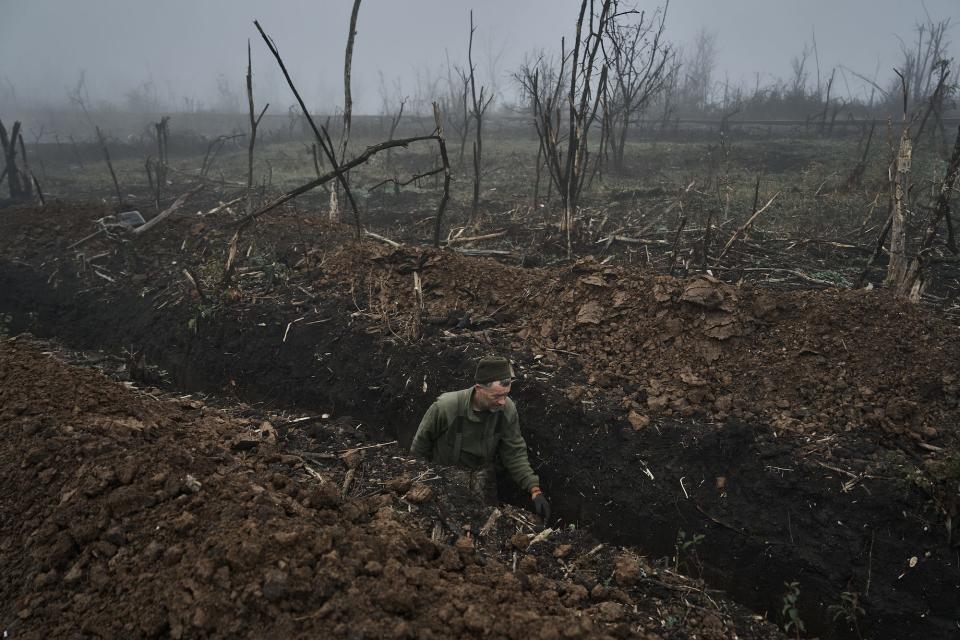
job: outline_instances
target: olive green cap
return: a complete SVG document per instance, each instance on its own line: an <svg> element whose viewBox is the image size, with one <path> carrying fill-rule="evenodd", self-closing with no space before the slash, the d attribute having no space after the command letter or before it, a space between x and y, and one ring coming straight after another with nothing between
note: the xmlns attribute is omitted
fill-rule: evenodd
<svg viewBox="0 0 960 640"><path fill-rule="evenodd" d="M481 359L478 363L475 376L475 382L479 384L484 384L496 381L501 381L511 379L515 376L509 360L507 358L494 356L489 356Z"/></svg>

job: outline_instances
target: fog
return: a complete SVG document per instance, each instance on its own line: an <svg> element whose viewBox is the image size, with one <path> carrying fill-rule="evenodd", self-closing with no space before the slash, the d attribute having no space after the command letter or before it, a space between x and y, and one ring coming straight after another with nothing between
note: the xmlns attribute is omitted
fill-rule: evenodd
<svg viewBox="0 0 960 640"><path fill-rule="evenodd" d="M257 18L275 41L310 108L330 112L341 106L344 47L352 2L348 0L288 0L269 3L247 0L150 0L33 0L29 1L2 0L0 31L0 108L64 104L83 78L82 90L90 105L141 106L170 110L242 109L247 39L252 43L257 103L272 102L281 112L294 101L252 22ZM866 0L783 2L764 0L674 0L668 9L667 39L688 51L698 31L706 29L715 36L717 50L714 80L752 87L790 76L792 59L815 41L823 75L841 64L840 93L853 98L864 93L864 84L851 70L887 85L903 55L900 47L913 42L915 25L925 20L951 20L950 40L955 40L960 14L959 0ZM500 104L511 102L517 89L510 77L527 53L537 50L557 51L561 36L571 37L579 5L575 0L490 0L470 3L463 0L364 0L360 11L353 66L354 113L381 113L381 84L394 97L428 93L428 80L443 73L444 60L465 65L470 8L477 26L474 57L482 81L496 90ZM658 4L640 1L639 8L653 10ZM956 42L948 49L956 59Z"/></svg>

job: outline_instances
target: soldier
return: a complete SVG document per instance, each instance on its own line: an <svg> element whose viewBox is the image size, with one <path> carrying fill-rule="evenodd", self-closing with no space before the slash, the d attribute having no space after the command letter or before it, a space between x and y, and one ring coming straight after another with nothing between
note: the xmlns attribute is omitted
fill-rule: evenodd
<svg viewBox="0 0 960 640"><path fill-rule="evenodd" d="M521 489L530 492L535 512L548 522L550 515L550 507L539 486L539 478L533 471L528 459L526 443L520 432L518 415L514 403L508 396L514 374L508 359L500 357L485 357L478 362L473 386L465 389L441 394L422 418L411 446L411 454L434 463L462 468L461 476L470 490L488 500L495 497L495 478L491 468L497 458Z"/></svg>

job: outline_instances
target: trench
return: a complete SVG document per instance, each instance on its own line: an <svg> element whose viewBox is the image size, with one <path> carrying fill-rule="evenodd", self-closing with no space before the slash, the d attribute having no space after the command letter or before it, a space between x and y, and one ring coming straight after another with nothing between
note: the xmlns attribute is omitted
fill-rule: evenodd
<svg viewBox="0 0 960 640"><path fill-rule="evenodd" d="M672 565L705 581L761 615L780 622L786 582L800 583L799 610L809 636L824 638L956 638L960 597L960 559L926 511L926 497L911 485L895 478L865 480L849 491L831 470L800 465L793 447L764 426L737 424L665 423L635 433L623 424L615 411L572 403L552 384L524 378L513 392L534 466L561 522L588 527L600 541L636 547L652 558L669 557ZM325 321L285 328L298 311L267 303L205 319L186 308L155 309L153 301L128 290L84 290L66 276L54 287L46 275L22 264L0 263L0 318L10 334L28 331L75 348L127 353L166 372L149 382L192 392L199 391L247 402L347 415L383 426L387 435L408 443L421 414L439 392L458 387L470 374L471 351L463 345L394 345L350 323L350 301L329 299L320 306ZM854 627L837 609L844 593L859 592L865 612ZM503 499L521 501L515 490L501 482ZM905 562L913 556L921 558L912 569Z"/></svg>

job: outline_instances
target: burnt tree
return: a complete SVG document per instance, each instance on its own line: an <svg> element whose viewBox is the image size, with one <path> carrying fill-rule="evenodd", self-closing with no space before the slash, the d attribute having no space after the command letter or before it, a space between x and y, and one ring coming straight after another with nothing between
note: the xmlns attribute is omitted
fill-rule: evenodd
<svg viewBox="0 0 960 640"><path fill-rule="evenodd" d="M361 0L354 0L349 27L344 60L344 97L343 124L339 147L339 157L338 162L342 163L345 159L350 137L352 120L352 96L351 87L352 57L356 33L356 29ZM333 188L330 193L330 207L329 216L331 221L338 221L340 217L337 188ZM348 190L349 175L342 175L340 183ZM348 193L356 216L356 204Z"/></svg>
<svg viewBox="0 0 960 640"><path fill-rule="evenodd" d="M470 10L470 31L468 49L468 59L469 81L471 100L471 110L470 115L474 123L475 139L473 145L473 166L474 170L473 191L471 210L470 223L475 225L478 211L482 171L482 128L484 116L494 97L493 95L485 95L486 88L482 84L478 94L476 84L476 69L472 59L473 39L476 28L473 19L473 11Z"/></svg>
<svg viewBox="0 0 960 640"><path fill-rule="evenodd" d="M21 121L15 121L9 134L0 120L0 142L5 162L4 175L7 179L10 198L14 200L18 200L29 196L29 179L19 167L16 159L17 153L17 142L20 137Z"/></svg>
<svg viewBox="0 0 960 640"><path fill-rule="evenodd" d="M609 68L609 141L615 169L623 170L624 152L629 129L644 113L653 98L663 91L670 76L670 69L675 58L673 47L664 41L663 37L669 2L652 14L631 12L620 13L616 1L613 6L613 15L617 18L611 21L603 46L606 63Z"/></svg>
<svg viewBox="0 0 960 640"><path fill-rule="evenodd" d="M607 66L602 63L601 44L612 17L613 0L602 0L598 9L596 0L582 0L577 21L573 49L568 54L565 49L565 39L561 40L560 66L553 86L545 89L541 87L541 78L547 75L543 60L521 70L521 82L525 84L533 102L533 119L551 179L560 197L562 209L561 228L566 236L567 257L572 257L572 228L574 215L588 174L589 155L589 131L596 119L599 104L607 79ZM562 131L564 123L567 129L565 137ZM566 122L562 119L566 110Z"/></svg>
<svg viewBox="0 0 960 640"><path fill-rule="evenodd" d="M250 125L250 133L248 149L247 194L247 201L246 205L247 213L253 212L253 184L254 152L258 128L261 120L269 106L269 103L265 104L259 115L256 115L253 96L253 87L252 64L250 43L248 38L248 61L246 77L246 83L249 121Z"/></svg>

